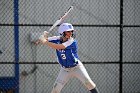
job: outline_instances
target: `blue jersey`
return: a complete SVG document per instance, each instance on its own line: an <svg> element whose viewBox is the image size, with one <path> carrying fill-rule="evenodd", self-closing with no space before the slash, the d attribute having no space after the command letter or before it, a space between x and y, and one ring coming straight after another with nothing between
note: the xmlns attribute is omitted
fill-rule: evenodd
<svg viewBox="0 0 140 93"><path fill-rule="evenodd" d="M63 44L66 48L65 49L57 50L56 51L58 59L58 61L62 66L63 67L67 67L65 68L72 67L78 64L79 56L78 58L77 49L77 44L76 40L72 38L67 41L63 43L61 42L60 37L61 36L53 36L55 37L50 37L47 39L51 42L58 44Z"/></svg>

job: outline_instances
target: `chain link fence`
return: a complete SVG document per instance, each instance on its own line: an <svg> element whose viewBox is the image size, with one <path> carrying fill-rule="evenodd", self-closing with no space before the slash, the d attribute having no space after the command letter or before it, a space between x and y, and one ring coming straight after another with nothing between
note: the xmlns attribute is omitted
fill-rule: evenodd
<svg viewBox="0 0 140 93"><path fill-rule="evenodd" d="M57 62L57 58L54 50L46 46L42 45L35 46L31 41L31 34L35 33L39 34L49 29L58 18L72 5L75 6L73 10L68 16L64 22L72 23L76 30L76 38L78 41L78 52L80 59L84 64L91 78L96 84L100 92L101 93L139 93L140 79L139 72L140 74L140 43L139 39L140 33L140 21L139 17L140 9L140 0L81 0L83 1L75 0L7 0L0 0L0 92L3 93L50 93L52 89L54 83L60 69L60 66ZM73 77L66 85L62 90L62 93L90 93L79 80ZM58 35L57 31L58 27L57 27L51 32L50 36Z"/></svg>

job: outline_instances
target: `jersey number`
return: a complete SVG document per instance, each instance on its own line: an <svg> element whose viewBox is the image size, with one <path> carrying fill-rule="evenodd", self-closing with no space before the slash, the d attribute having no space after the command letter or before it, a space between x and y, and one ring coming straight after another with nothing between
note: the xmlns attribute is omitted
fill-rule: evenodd
<svg viewBox="0 0 140 93"><path fill-rule="evenodd" d="M62 59L66 59L66 55L65 54L61 54Z"/></svg>

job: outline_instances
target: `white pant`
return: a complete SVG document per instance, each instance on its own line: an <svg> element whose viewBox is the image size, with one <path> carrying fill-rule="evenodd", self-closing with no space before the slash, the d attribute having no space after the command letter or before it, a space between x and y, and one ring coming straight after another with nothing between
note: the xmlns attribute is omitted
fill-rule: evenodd
<svg viewBox="0 0 140 93"><path fill-rule="evenodd" d="M60 93L61 90L68 81L70 78L75 77L82 81L82 82L88 89L89 90L93 89L94 87L95 89L95 85L96 86L89 76L85 68L81 62L79 61L78 60L78 65L75 67L69 68L65 68L61 67L61 69L59 73L57 78L53 87L53 89L51 93Z"/></svg>

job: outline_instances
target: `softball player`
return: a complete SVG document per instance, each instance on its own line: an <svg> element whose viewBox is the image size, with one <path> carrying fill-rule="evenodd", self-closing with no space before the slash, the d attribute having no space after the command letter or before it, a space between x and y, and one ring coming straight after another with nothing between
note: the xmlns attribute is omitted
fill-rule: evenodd
<svg viewBox="0 0 140 93"><path fill-rule="evenodd" d="M60 35L61 36L57 36L49 37L43 41L41 41L41 43L46 44L51 47L55 49L56 49L57 57L58 57L58 61L61 66L61 70L60 71L53 87L53 89L51 93L60 93L61 90L68 81L70 78L75 77L82 81L82 82L87 88L92 93L99 93L94 82L92 81L87 72L84 66L79 59L77 52L77 41L75 40L73 32L75 31L72 25L73 24L68 23L64 23L60 25L58 31ZM47 32L46 35L47 37ZM36 43L38 43L37 41Z"/></svg>

